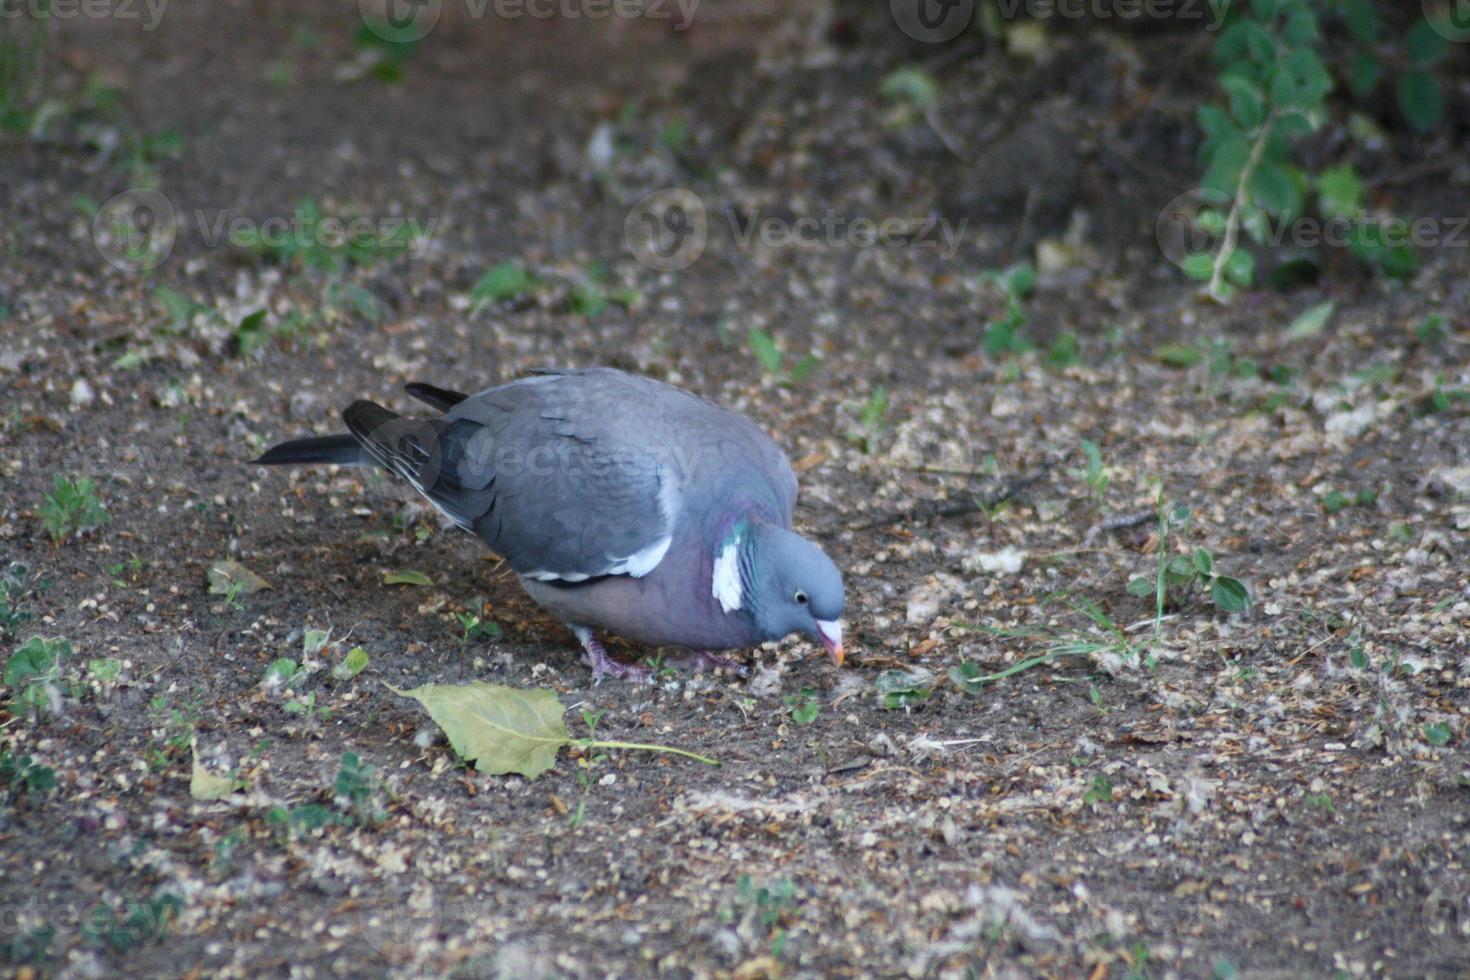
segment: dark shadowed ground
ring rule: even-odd
[[[57,24],[53,84],[70,110],[44,138],[0,141],[0,558],[28,569],[0,656],[36,633],[71,643],[46,705],[0,709],[5,751],[54,772],[53,790],[17,777],[0,809],[0,963],[22,975],[363,976],[1463,976],[1470,967],[1470,604],[1465,571],[1470,455],[1467,243],[1428,250],[1408,285],[1366,276],[1347,255],[1332,257],[1330,285],[1244,294],[1229,308],[1203,303],[1155,243],[1155,218],[1196,174],[1193,109],[1210,40],[1193,25],[1052,24],[1038,49],[981,39],[961,49],[910,42],[885,11],[705,3],[690,23],[476,18],[454,2],[412,54],[358,41],[355,5],[174,5],[152,31],[118,19]],[[787,449],[803,480],[798,518],[848,576],[850,664],[839,672],[805,642],[752,651],[752,677],[664,675],[654,687],[591,682],[570,635],[531,604],[495,558],[381,477],[354,471],[260,471],[240,464],[279,437],[337,430],[336,411],[359,396],[409,410],[399,386],[414,379],[474,390],[546,365],[602,363],[654,375],[751,414]],[[556,689],[576,735],[595,711],[599,737],[673,745],[719,758],[719,769],[651,753],[568,754],[536,781],[466,770],[401,687],[475,679]],[[1382,200],[1401,213],[1451,215],[1468,199],[1462,121],[1362,163]],[[1125,586],[1157,571],[1158,521],[1100,522],[1152,511],[1157,494],[1192,511],[1165,544],[1249,585],[1251,610],[1226,616],[1201,592],[1155,624],[1153,603]],[[322,216],[425,229],[413,246],[257,254],[219,237],[230,221],[291,220],[309,198]],[[707,214],[707,243],[687,267],[661,272],[633,256],[644,195],[670,187],[695,195]],[[1006,301],[984,272],[1040,257],[1040,282],[1023,304],[1031,353],[987,354],[981,338]],[[43,496],[56,474],[91,477],[111,522],[56,544],[43,529]],[[123,257],[92,214],[134,213],[154,184],[176,219],[172,249]],[[928,122],[877,96],[882,78],[913,63],[942,82],[941,111]],[[963,662],[996,672],[1079,636],[1097,649],[966,691],[948,677]],[[217,802],[191,797],[190,732],[209,772],[235,772],[245,789]],[[234,559],[271,584],[256,593],[210,594],[207,568]],[[288,686],[266,679],[279,657],[300,661],[306,630],[331,630],[331,641]],[[472,287],[502,262],[533,279],[476,303]],[[1337,307],[1320,334],[1287,336],[1297,314],[1330,298]],[[868,246],[853,218],[904,222],[888,242]],[[752,352],[753,329],[787,352],[779,371]],[[350,681],[330,669],[360,645],[370,665]],[[897,669],[929,697],[881,694]],[[818,240],[766,236],[805,217]],[[385,585],[385,572],[422,571],[431,585]],[[340,777],[344,751],[375,768]],[[498,625],[468,635],[458,615]]]

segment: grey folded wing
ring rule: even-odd
[[[519,573],[539,580],[575,582],[606,575],[645,575],[658,565],[669,548],[681,504],[680,479],[658,447],[633,421],[641,416],[638,407],[616,402],[623,393],[603,385],[547,385],[555,379],[537,377],[486,391],[459,402],[441,419],[413,421],[362,401],[344,413],[352,432],[376,459],[405,478],[456,523],[476,534]]]

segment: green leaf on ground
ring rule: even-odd
[[[555,765],[557,751],[564,746],[628,749],[672,753],[715,766],[719,762],[681,749],[642,743],[570,738],[563,717],[563,710],[554,690],[543,688],[519,689],[480,681],[457,685],[427,685],[406,691],[388,685],[395,693],[419,701],[442,730],[457,753],[474,763],[478,771],[494,774],[519,774],[531,780]]]
[[[1335,302],[1330,300],[1312,306],[1297,316],[1288,327],[1286,334],[1287,339],[1300,339],[1315,336],[1321,333],[1335,311]]]
[[[563,708],[552,689],[519,689],[483,682],[475,682],[459,685],[427,685],[409,690],[390,689],[419,701],[445,733],[452,747],[480,771],[495,774],[515,773],[532,779],[554,766],[558,749],[572,742],[562,718]]]
[[[423,573],[411,570],[396,572],[385,572],[383,576],[384,585],[407,585],[428,587],[433,585],[431,579]]]

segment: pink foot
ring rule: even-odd
[[[605,677],[611,676],[621,680],[632,680],[645,683],[652,682],[653,673],[650,669],[637,665],[624,664],[612,657],[590,628],[577,626],[572,626],[573,631],[581,643],[584,651],[584,660],[592,667],[594,684],[600,684]]]

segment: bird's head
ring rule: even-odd
[[[843,663],[842,631],[840,621],[845,603],[842,574],[821,548],[789,529],[767,524],[755,524],[744,537],[739,570],[741,585],[748,595],[743,605],[765,640],[775,640],[800,632],[822,643],[835,666]]]

